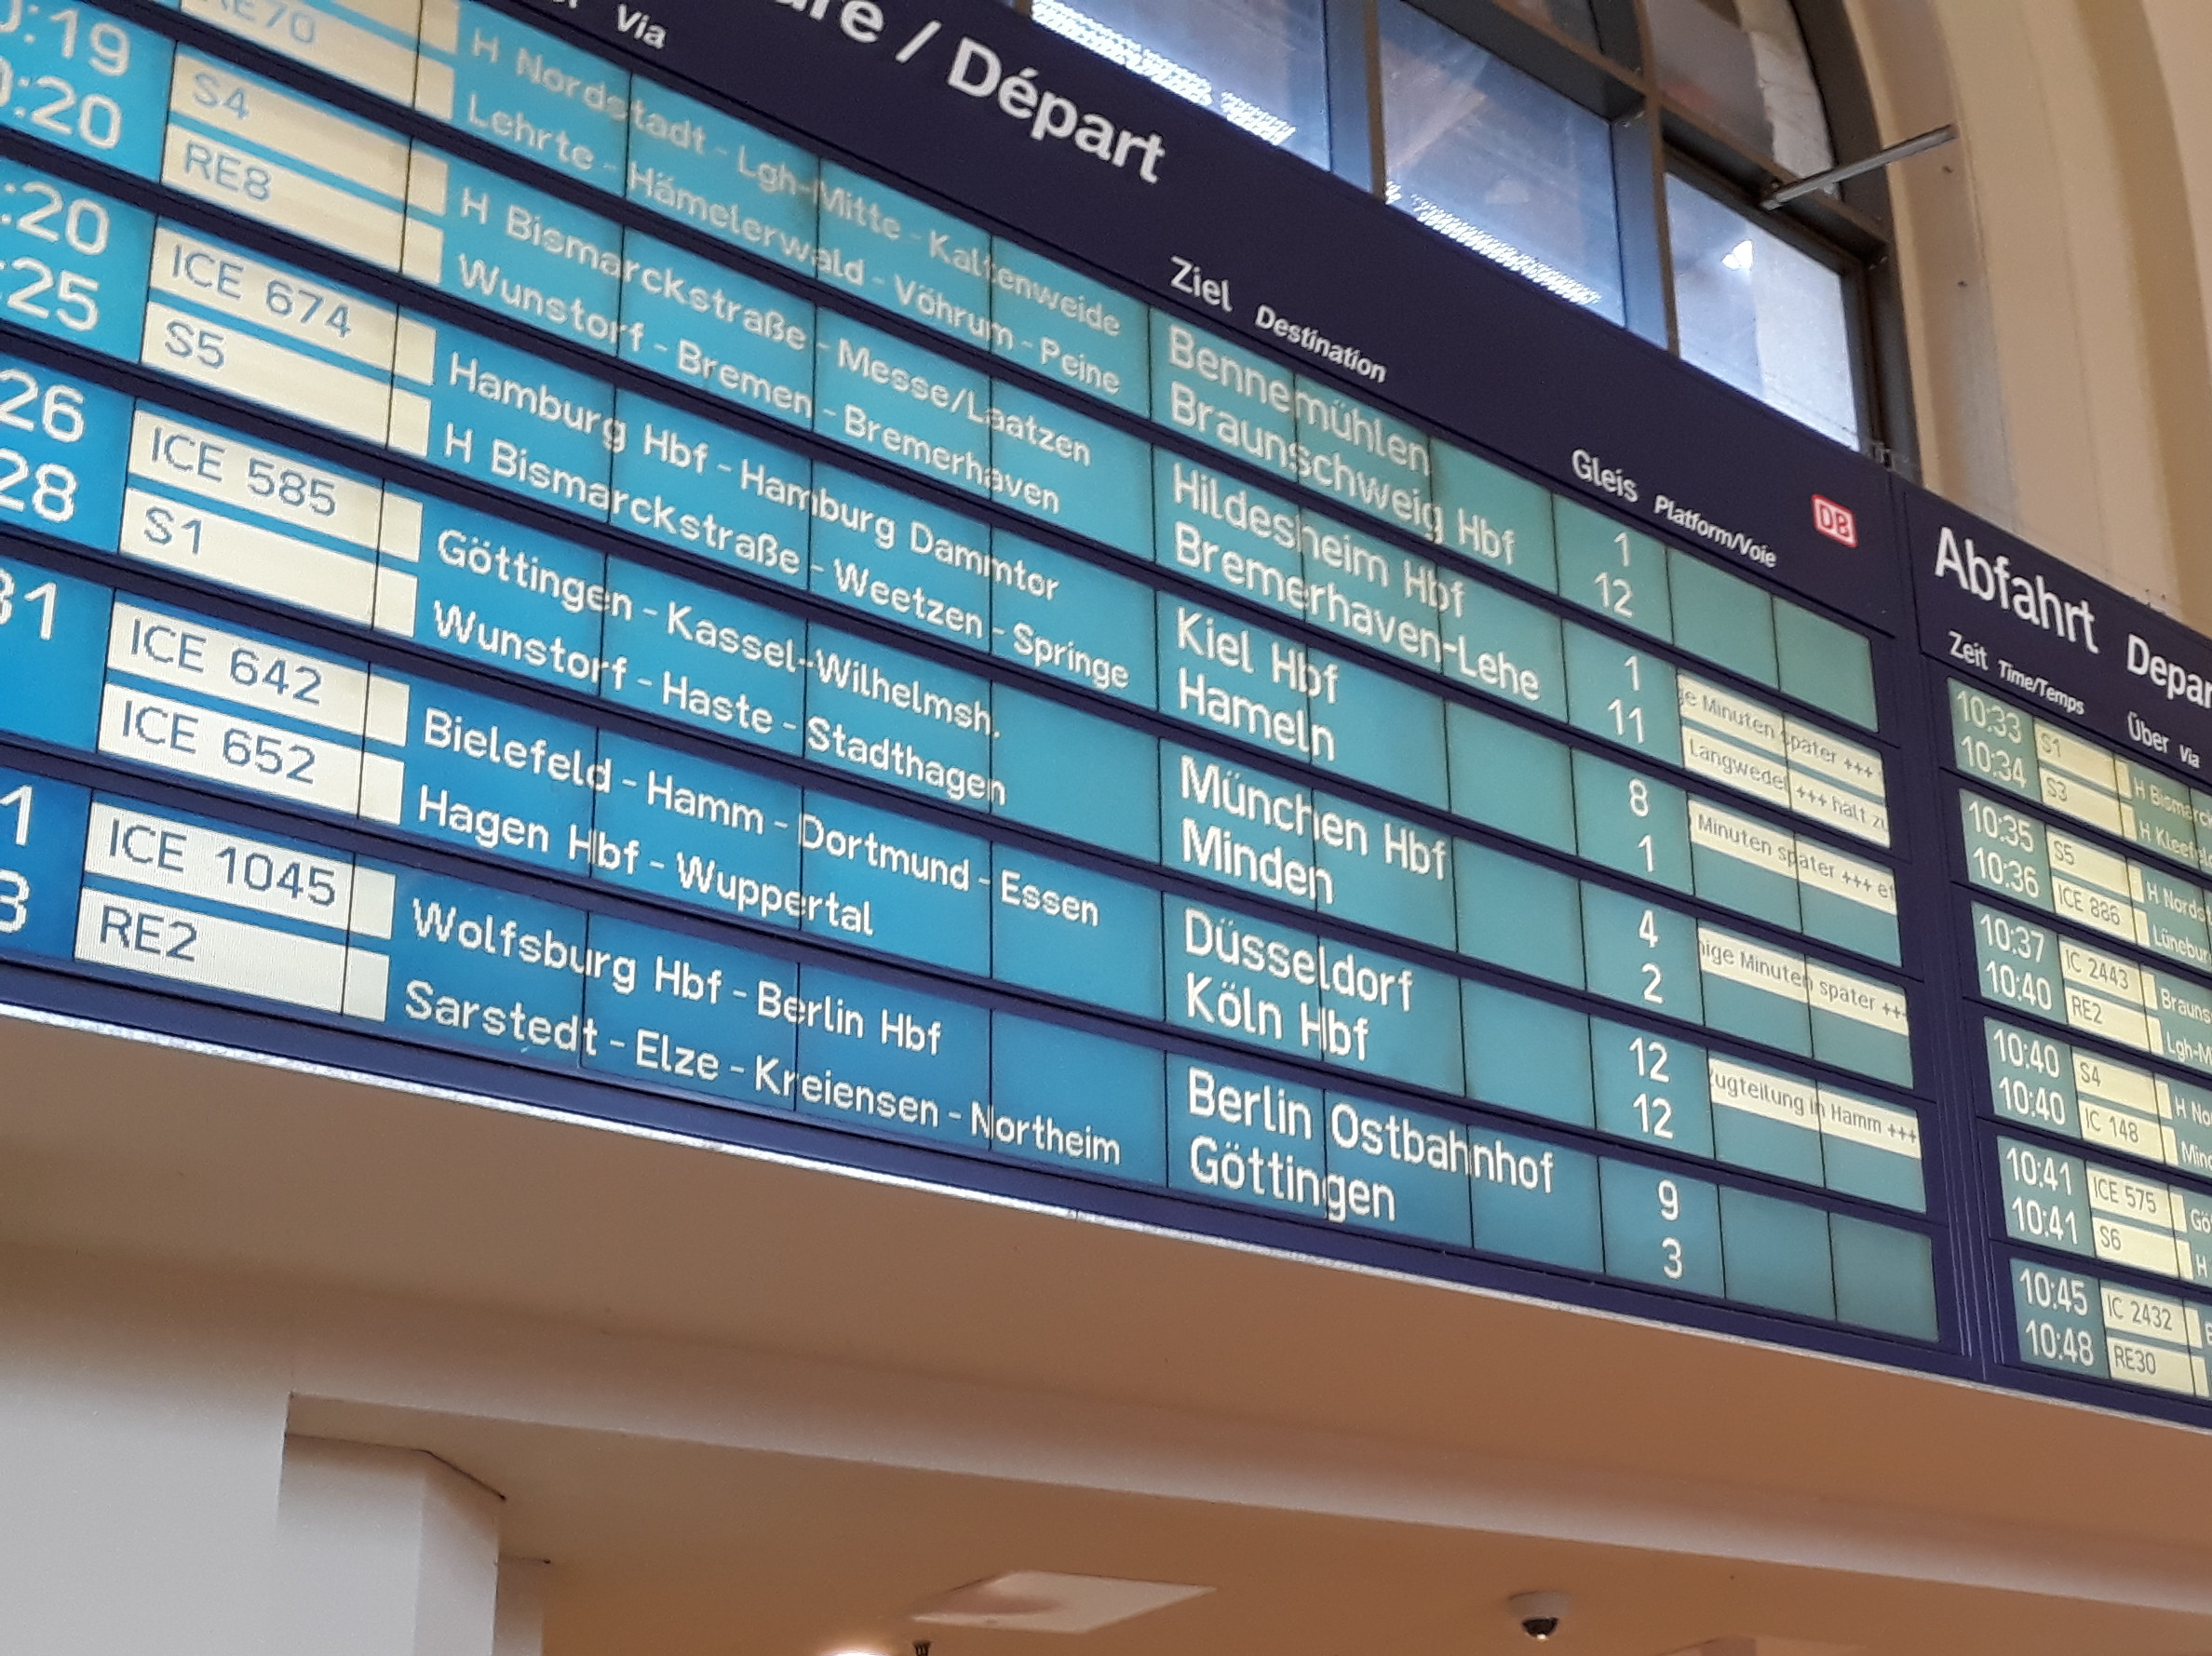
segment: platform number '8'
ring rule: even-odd
[[[0,935],[9,935],[22,930],[29,918],[32,885],[27,877],[13,868],[0,868]],[[29,843],[34,791],[32,784],[24,783],[0,797],[0,813],[12,807],[16,815],[12,841],[19,847]]]

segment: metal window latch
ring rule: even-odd
[[[1857,161],[1843,164],[1779,186],[1762,197],[1759,204],[1763,210],[1773,210],[1801,196],[1886,167],[1895,162],[1952,142],[1958,137],[1955,127],[1946,126],[1901,141]]]

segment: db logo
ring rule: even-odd
[[[1855,516],[1852,511],[1818,494],[1811,496],[1814,527],[1819,533],[1847,546],[1856,546],[1857,539]]]

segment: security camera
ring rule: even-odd
[[[1539,1641],[1548,1640],[1558,1632],[1570,1608],[1571,1600],[1566,1593],[1546,1590],[1516,1595],[1507,1601],[1507,1608],[1528,1637]]]

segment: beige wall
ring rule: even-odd
[[[2212,556],[2201,531],[2212,493],[2212,373],[2206,345],[2212,224],[2212,7],[2203,0],[1850,0],[1883,135],[1891,141],[1950,121],[1961,128],[1960,143],[1901,165],[1893,175],[1927,484],[2124,589],[2212,631]]]

